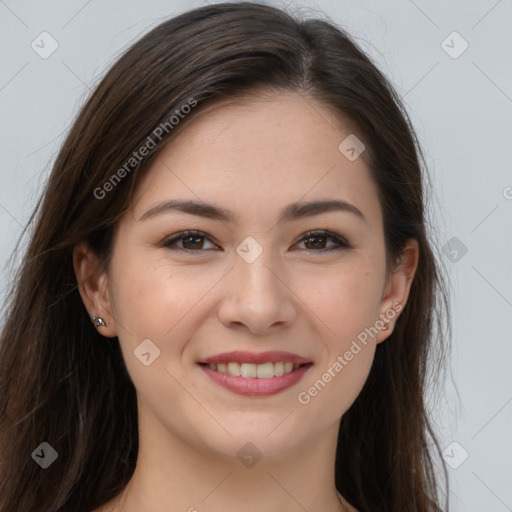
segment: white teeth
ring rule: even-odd
[[[269,362],[262,364],[241,363],[235,362],[226,363],[208,364],[209,369],[223,373],[227,373],[234,376],[240,376],[246,378],[267,378],[278,377],[288,373],[290,373],[301,366],[298,364],[294,364],[291,362],[277,362],[275,363]]]
[[[274,364],[270,362],[269,363],[261,364],[256,366],[257,372],[257,378],[270,378],[274,377]]]
[[[234,376],[240,376],[241,374],[241,365],[237,362],[229,362],[227,366],[227,373]]]
[[[253,364],[243,363],[240,366],[240,371],[241,377],[250,378],[256,378],[257,376],[257,365]]]

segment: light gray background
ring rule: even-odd
[[[450,468],[452,512],[512,511],[512,443],[510,438],[512,419],[511,355],[512,307],[512,172],[512,69],[512,2],[508,0],[457,1],[391,0],[324,0],[317,3],[296,1],[293,6],[307,6],[306,13],[323,12],[351,33],[391,79],[403,98],[424,148],[435,188],[432,216],[436,229],[436,244],[443,253],[452,283],[453,341],[452,369],[440,401],[435,403],[437,427],[448,462],[455,468]],[[3,299],[9,270],[4,266],[34,205],[64,136],[82,102],[120,51],[165,18],[206,2],[152,0],[138,1],[60,0],[30,1],[0,0],[1,67],[0,72],[1,143],[0,232],[1,293]],[[44,60],[30,45],[45,30],[59,43],[56,51]],[[446,243],[454,237],[467,247],[467,253],[448,254]],[[469,46],[458,58],[451,58],[463,49],[465,40]],[[448,249],[458,249],[453,240]],[[464,40],[451,34],[456,30]]]

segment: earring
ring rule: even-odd
[[[383,328],[382,326],[382,330],[388,330],[388,322],[387,322],[384,320],[382,320],[384,323]],[[382,317],[385,315],[381,314],[380,317],[382,319]]]
[[[100,327],[105,326],[106,328],[106,324],[102,318],[96,315],[91,318],[91,319],[93,323],[94,323],[96,327]]]

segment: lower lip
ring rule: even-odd
[[[257,397],[273,395],[283,391],[291,387],[300,381],[312,365],[312,363],[308,363],[289,373],[278,377],[266,378],[246,378],[216,371],[211,369],[206,365],[199,365],[206,374],[216,383],[232,392],[242,395]]]

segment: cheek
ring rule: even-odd
[[[118,328],[118,335],[127,367],[130,372],[139,372],[141,365],[134,353],[143,341],[148,339],[154,344],[159,355],[151,367],[168,368],[176,373],[183,362],[182,355],[200,320],[205,313],[203,307],[208,304],[208,293],[214,291],[216,285],[225,273],[225,271],[198,272],[197,268],[171,265],[163,259],[150,260],[125,258],[115,261],[117,272],[114,277],[115,287],[114,314]]]
[[[360,393],[368,377],[374,357],[375,351],[375,343],[364,344],[355,338],[337,361],[340,365],[334,365],[333,370],[339,370],[338,375],[332,379],[334,383],[332,397],[334,404],[338,404],[342,414],[346,412]]]
[[[341,341],[335,346],[331,346],[328,360],[322,363],[300,389],[297,396],[298,403],[313,417],[322,417],[324,423],[335,423],[351,406],[361,391],[368,377],[372,364],[375,352],[375,344],[370,341],[361,341],[356,338],[349,338]]]
[[[325,353],[316,369],[300,388],[297,400],[312,413],[325,415],[327,421],[336,421],[348,409],[359,394],[368,376],[373,361],[375,350],[374,336],[378,333],[374,325],[378,317],[380,298],[380,276],[377,268],[371,268],[371,263],[360,260],[355,264],[355,260],[339,271],[334,278],[317,280],[321,285],[321,293],[308,294],[308,305],[322,320],[323,341]],[[307,291],[304,287],[303,294]]]
[[[184,318],[188,311],[192,310],[212,284],[212,276],[202,275],[201,279],[197,279],[197,273],[184,267],[172,267],[163,259],[135,258],[119,260],[115,263],[118,269],[115,278],[115,316],[127,331],[133,335],[148,337],[153,336],[163,341],[166,334],[171,332],[174,326]]]
[[[347,341],[355,337],[366,328],[373,326],[378,317],[380,301],[381,279],[377,269],[362,260],[357,262],[355,258],[336,269],[331,269],[323,275],[318,274],[312,275],[310,279],[306,277],[297,282],[298,295],[317,316],[325,327],[326,338],[332,346],[341,350],[345,345]]]
[[[117,271],[114,277],[114,314],[118,330],[119,340],[127,370],[140,396],[156,410],[164,404],[174,403],[183,391],[178,382],[182,377],[180,371],[181,355],[192,334],[190,330],[190,321],[198,312],[201,299],[214,284],[214,276],[204,276],[200,279],[194,279],[190,272],[183,268],[172,268],[164,262],[152,260],[120,258],[115,263]],[[142,355],[149,353],[149,358]]]

